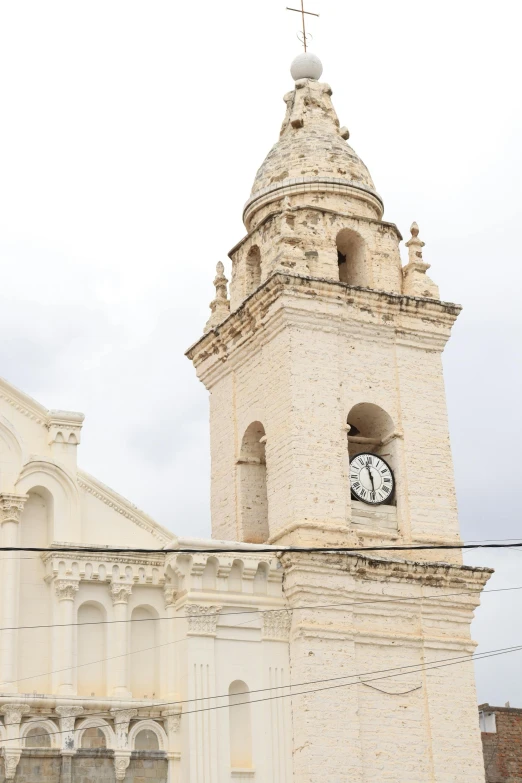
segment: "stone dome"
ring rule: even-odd
[[[328,190],[336,186],[360,191],[376,202],[376,211],[382,216],[383,206],[367,167],[345,140],[350,136],[346,128],[341,128],[331,100],[331,90],[328,84],[318,82],[311,79],[303,79],[296,82],[296,89],[285,96],[287,110],[279,141],[273,146],[256,174],[250,197],[245,207],[245,223],[259,206],[285,195],[289,188],[294,191],[299,186],[308,190]]]

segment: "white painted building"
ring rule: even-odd
[[[45,547],[44,554],[3,552],[0,577],[0,736],[6,780],[51,783],[82,783],[94,769],[98,780],[203,783],[256,780],[260,783],[483,783],[484,776],[472,662],[437,668],[437,662],[473,653],[469,624],[490,571],[462,566],[460,550],[411,550],[412,546],[460,542],[440,355],[460,307],[440,301],[437,286],[427,277],[417,225],[412,226],[407,267],[400,264],[398,227],[383,220],[383,205],[367,169],[348,144],[315,61],[304,59],[293,90],[285,96],[286,112],[280,138],[260,168],[243,214],[247,235],[233,248],[230,299],[223,266],[218,264],[212,313],[203,336],[187,352],[210,395],[213,541],[181,540],[76,465],[83,415],[47,410],[5,381],[0,382],[0,508],[2,547]],[[344,554],[294,551],[296,547],[375,547],[391,545],[402,550]]]

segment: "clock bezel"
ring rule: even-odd
[[[396,485],[394,472],[389,463],[384,458],[377,454],[369,452],[359,452],[350,459],[350,468],[353,461],[362,456],[369,456],[378,458],[382,462],[384,463],[390,472],[392,479],[392,491],[386,499],[378,502],[371,502],[357,496],[352,487],[351,475],[349,475],[350,491],[352,496],[356,501],[364,503],[371,507],[377,507],[383,505],[390,505],[395,493]]]

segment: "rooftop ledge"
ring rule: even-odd
[[[263,302],[270,298],[275,299],[283,286],[290,286],[308,288],[315,288],[322,292],[331,294],[336,291],[343,292],[344,298],[348,299],[351,293],[364,295],[369,301],[384,302],[401,310],[417,311],[421,308],[435,315],[446,314],[453,320],[457,317],[462,309],[462,305],[430,298],[413,296],[359,286],[354,286],[332,279],[293,274],[288,272],[276,271],[271,275],[251,294],[225,319],[219,324],[213,327],[188,348],[185,355],[192,360],[198,347],[224,331],[239,316],[258,301]]]

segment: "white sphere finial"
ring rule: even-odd
[[[319,58],[315,55],[309,52],[305,52],[297,56],[293,61],[290,68],[291,74],[295,82],[301,79],[310,79],[317,80],[321,77],[323,70],[322,64]]]

